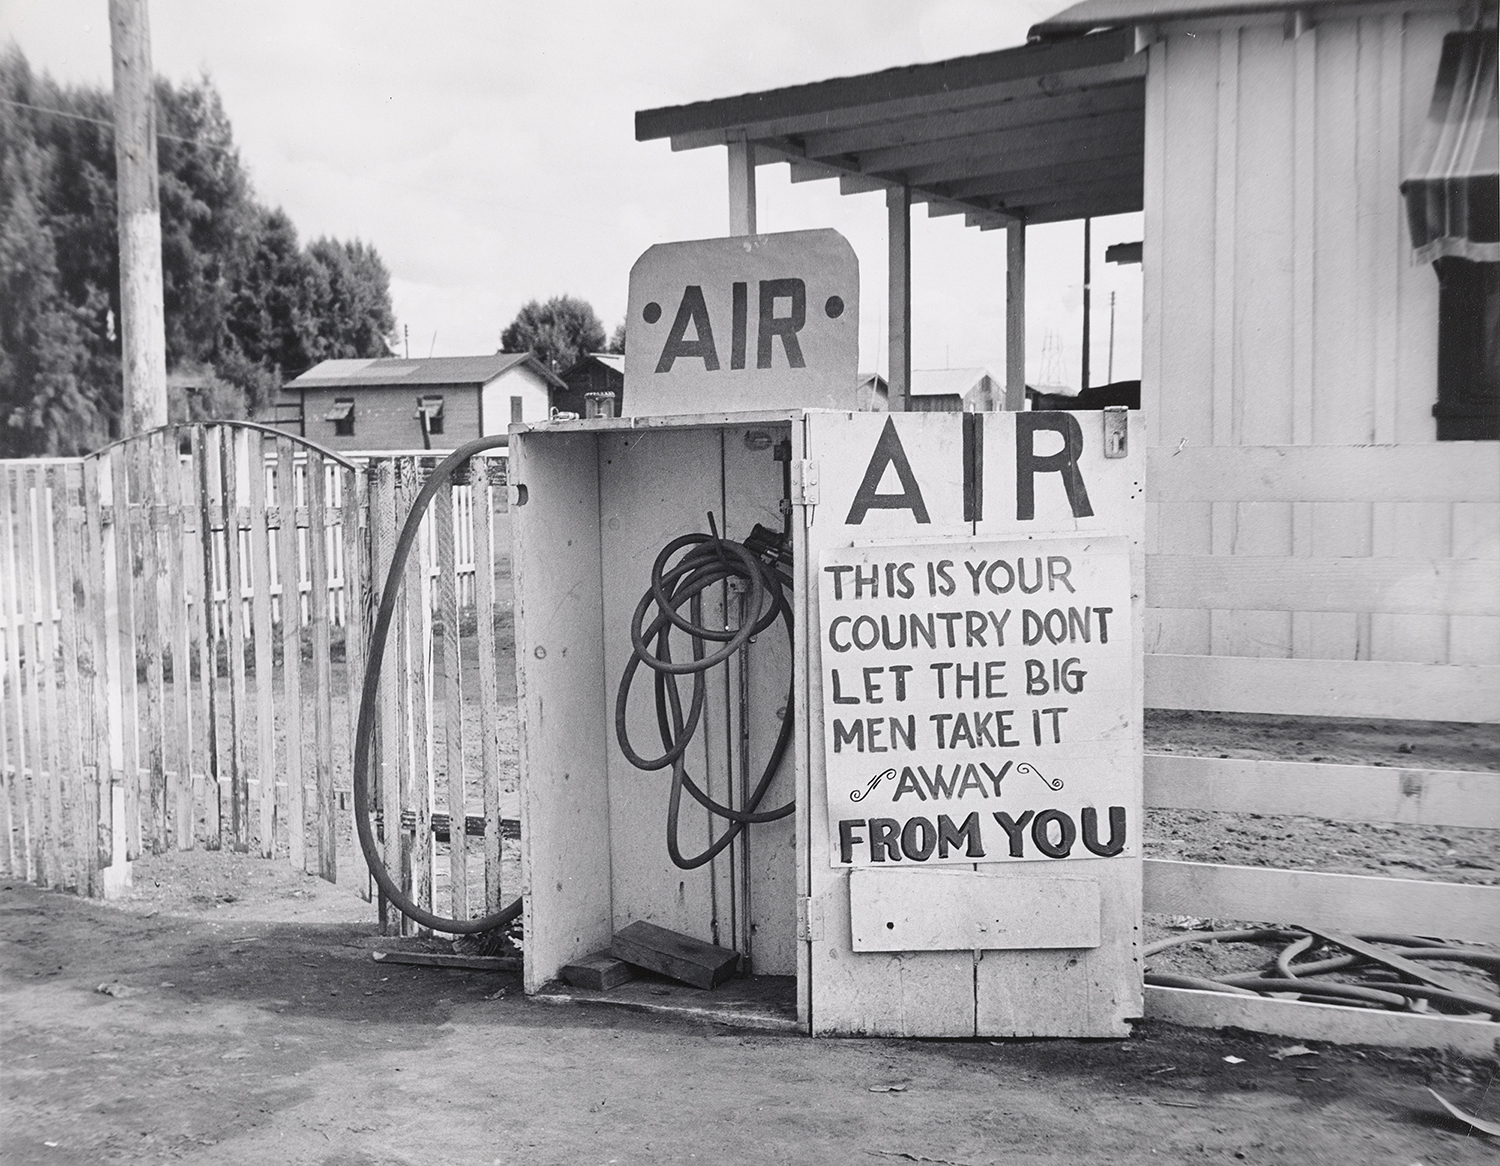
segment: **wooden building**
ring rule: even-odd
[[[1005,407],[1024,408],[1025,237],[1027,225],[1144,210],[1142,403],[1154,446],[1228,467],[1216,450],[1308,447],[1303,455],[1265,454],[1285,472],[1274,490],[1253,483],[1257,454],[1246,454],[1244,489],[1153,488],[1151,548],[1167,554],[1327,560],[1352,557],[1481,561],[1500,559],[1496,447],[1449,437],[1495,437],[1500,311],[1496,275],[1495,5],[1441,0],[1370,3],[1363,0],[1086,0],[1032,29],[1031,44],[981,55],[638,113],[637,139],[669,138],[675,148],[727,147],[731,230],[755,231],[755,167],[786,161],[794,181],[836,179],[844,193],[884,191],[889,212],[890,408],[915,408],[910,357],[910,215],[913,204],[1008,234]],[[1433,611],[1375,611],[1216,609],[1172,599],[1153,613],[1149,648],[1168,654],[1500,664],[1500,618],[1454,593]],[[1444,300],[1439,277],[1447,257],[1466,265],[1466,280]],[[1390,446],[1391,457],[1354,455],[1362,469],[1339,469],[1350,450]],[[1421,479],[1399,488],[1388,479],[1397,472]]]
[[[622,416],[624,380],[624,357],[622,353],[589,353],[559,375],[567,387],[553,393],[553,405],[557,410],[573,413],[580,417],[588,416],[588,394],[610,393],[614,400],[613,416]]]
[[[333,450],[381,450],[450,449],[478,437],[505,433],[510,423],[545,420],[553,405],[551,394],[567,389],[563,381],[530,354],[495,354],[487,356],[416,359],[326,360],[290,382],[285,391],[300,402],[303,436]]]

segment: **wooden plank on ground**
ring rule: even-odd
[[[321,454],[308,451],[306,483],[309,521],[310,624],[312,629],[314,676],[316,838],[319,876],[330,882],[337,882],[336,821],[332,747],[331,674],[331,637],[329,620],[326,464]]]
[[[433,629],[434,667],[434,704],[441,703],[444,713],[444,764],[446,780],[446,799],[451,820],[463,821],[467,814],[466,777],[464,762],[462,668],[459,648],[453,504],[453,485],[451,479],[440,487],[432,500],[432,525],[435,541],[434,563],[437,573],[438,622]],[[452,918],[469,918],[466,829],[449,831],[449,877]]]
[[[1280,815],[1300,815],[1350,821],[1371,821],[1500,829],[1500,773],[1411,769],[1319,763],[1196,757],[1147,753],[1145,757],[1145,802],[1150,807]]]
[[[1439,665],[1367,660],[1316,660],[1147,654],[1145,661],[1145,707],[1309,716],[1365,717],[1487,723],[1500,723],[1500,665]]]
[[[89,827],[88,796],[82,745],[83,706],[78,662],[79,624],[83,616],[81,578],[88,565],[80,562],[79,520],[82,515],[75,502],[81,482],[81,471],[77,465],[60,464],[47,467],[47,475],[51,501],[54,561],[53,589],[58,609],[58,663],[57,680],[62,807],[66,833],[65,860],[68,884],[87,896],[90,886],[92,840]]]
[[[1309,1041],[1426,1049],[1450,1049],[1468,1057],[1489,1058],[1496,1054],[1496,1041],[1500,1039],[1500,1022],[1419,1014],[1147,985],[1145,992],[1145,1010],[1147,1019],[1205,1028],[1234,1028]]]
[[[522,960],[515,957],[487,956],[472,956],[452,954],[393,951],[374,951],[371,956],[375,962],[384,963],[501,972],[516,972],[521,970]]]
[[[1476,442],[1365,446],[1163,446],[1148,450],[1147,475],[1149,499],[1156,502],[1500,502],[1500,445]]]
[[[429,663],[430,642],[430,605],[425,530],[412,546],[404,577],[406,625],[406,678],[411,767],[404,807],[414,811],[416,827],[411,850],[412,897],[418,906],[432,911],[432,864],[433,842],[429,826],[433,795],[433,779],[430,730],[432,715]],[[414,458],[398,460],[400,511],[403,524],[420,488],[419,462]]]
[[[296,517],[296,472],[293,443],[289,437],[276,438],[276,492],[279,520],[276,542],[282,641],[285,794],[283,814],[289,861],[297,870],[306,870],[305,830],[306,816],[304,775],[301,670],[301,574]]]
[[[202,564],[198,612],[200,681],[205,712],[204,743],[206,762],[201,791],[195,776],[194,789],[202,798],[205,836],[214,849],[223,845],[222,787],[220,761],[220,724],[218,682],[219,634],[216,610],[219,576],[216,565],[213,492],[222,478],[217,468],[220,451],[219,429],[197,426],[192,430],[191,449],[198,495],[197,522],[198,547]]]
[[[1225,555],[1150,555],[1145,562],[1145,595],[1149,607],[1165,609],[1215,609],[1265,611],[1354,612],[1482,616],[1500,614],[1500,593],[1494,563],[1477,560],[1404,560],[1349,557],[1320,559]]]
[[[739,954],[731,950],[704,942],[639,919],[615,933],[608,952],[615,958],[703,989],[710,989],[730,979],[738,968]]]
[[[99,883],[91,888],[91,893],[102,893],[102,877],[97,873],[113,862],[113,781],[109,706],[108,655],[109,633],[105,591],[108,571],[102,513],[101,460],[97,457],[85,458],[82,469],[83,541],[85,560],[91,567],[82,573],[88,619],[85,629],[89,663],[89,690],[92,714],[91,728],[85,740],[86,760],[93,769],[94,797],[90,811],[93,832],[91,869]]]
[[[275,853],[276,704],[273,673],[273,630],[271,616],[270,539],[267,514],[266,457],[262,433],[248,430],[245,435],[249,491],[249,510],[252,601],[252,629],[255,677],[256,759],[254,773],[256,831],[261,857],[271,858]]]
[[[474,460],[470,474],[473,556],[475,567],[475,606],[479,688],[481,745],[484,797],[483,813],[486,824],[484,843],[484,893],[483,912],[491,912],[502,907],[500,804],[500,725],[496,646],[494,636],[495,608],[493,520],[495,494],[493,473],[503,468],[503,461],[481,457]]]
[[[564,965],[559,972],[562,979],[573,987],[596,990],[608,990],[633,979],[635,974],[631,965],[615,957],[606,949],[588,955]]]
[[[229,735],[229,786],[230,830],[235,850],[249,850],[248,742],[250,719],[245,661],[243,553],[241,537],[241,477],[244,461],[238,430],[221,427],[221,497],[223,501],[223,534],[225,553],[225,632],[230,680]]]
[[[1315,927],[1335,927],[1353,933],[1396,933],[1491,943],[1500,942],[1500,887],[1381,877],[1146,859],[1144,866],[1144,902],[1146,912]]]
[[[1484,999],[1488,994],[1477,992],[1468,982],[1439,970],[1395,954],[1381,947],[1340,931],[1308,927],[1309,933],[1326,942],[1362,956],[1421,983],[1432,985],[1475,1000],[1477,1005],[1500,1008],[1500,998]]]
[[[193,569],[188,557],[183,484],[184,473],[180,453],[182,431],[175,427],[168,433],[163,465],[163,502],[166,506],[165,557],[167,573],[165,596],[167,647],[172,662],[171,709],[167,747],[167,814],[171,844],[180,850],[193,849],[195,829],[192,795],[193,753],[193,706],[191,613],[188,578]]]

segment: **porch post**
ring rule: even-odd
[[[889,271],[888,320],[888,405],[890,412],[906,411],[908,407],[911,371],[910,192],[904,185],[887,190]]]
[[[728,162],[729,234],[733,236],[757,234],[756,212],[755,147],[742,136],[727,143]]]
[[[1025,383],[1025,222],[1016,222],[1007,226],[1006,317],[1006,376],[1005,409],[1010,412],[1026,409]]]

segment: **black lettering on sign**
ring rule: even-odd
[[[701,285],[687,285],[682,300],[655,370],[658,374],[670,372],[675,361],[680,357],[696,357],[703,359],[705,371],[717,371],[720,366],[714,343],[711,324]],[[689,341],[684,338],[690,322],[694,328],[695,338]]]
[[[735,281],[732,285],[732,324],[730,368],[736,370],[745,369],[747,321],[747,283]]]
[[[1069,412],[1016,412],[1016,476],[1017,520],[1035,519],[1035,475],[1039,473],[1058,473],[1061,477],[1073,517],[1090,517],[1093,513],[1078,463],[1084,445],[1082,431],[1076,418]],[[1035,454],[1035,433],[1040,430],[1050,430],[1062,435],[1064,448],[1053,455]]]
[[[942,814],[938,815],[938,852],[940,858],[947,858],[950,846],[956,847],[962,844],[966,846],[965,855],[970,858],[983,858],[985,854],[981,841],[978,811],[969,813],[961,826],[955,827],[948,815]]]
[[[796,334],[805,324],[806,304],[805,284],[801,279],[786,278],[761,281],[759,285],[759,323],[757,343],[757,368],[768,369],[772,367],[773,337],[780,335],[790,368],[804,368],[805,363]],[[791,299],[789,316],[781,317],[774,316],[777,299]]]
[[[860,525],[870,509],[909,509],[917,523],[928,524],[930,519],[922,494],[892,419],[888,417],[874,450],[846,520],[846,525]],[[899,494],[878,494],[877,490],[888,466],[894,468],[902,488]],[[1026,414],[1017,414],[1018,419]]]

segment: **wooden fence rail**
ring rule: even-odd
[[[1145,658],[1145,702],[1149,707],[1271,715],[1500,723],[1500,662],[1493,657],[1500,606],[1500,451],[1490,442],[1419,447],[1235,447],[1152,451],[1147,490],[1159,510],[1146,564],[1146,597],[1161,630],[1215,627],[1214,644],[1254,642],[1234,625],[1276,618],[1365,620],[1349,643],[1360,658],[1323,659],[1158,653]],[[1143,880],[1147,912],[1500,943],[1500,887],[1322,872],[1147,859]],[[1148,807],[1500,830],[1500,773],[1147,754],[1144,796]],[[1492,1055],[1500,1024],[1147,986],[1147,1015],[1195,1025],[1236,1026],[1293,1037],[1458,1049],[1474,1055]],[[1392,554],[1317,558],[1304,532],[1317,514],[1287,515],[1299,555],[1235,554],[1232,541],[1216,537],[1228,514],[1191,512],[1201,504],[1214,507],[1356,505],[1337,514],[1347,524],[1395,522],[1391,508],[1421,504],[1421,517],[1464,524],[1465,539],[1453,536],[1450,555],[1411,556],[1417,541],[1389,543]],[[1417,659],[1370,659],[1369,620],[1432,620],[1450,621],[1473,639],[1466,663],[1432,663],[1452,655],[1421,643]],[[1212,547],[1191,548],[1193,523],[1216,532]]]
[[[350,877],[368,894],[368,881],[353,840],[349,769],[368,622],[399,523],[436,457],[370,455],[353,462],[259,427],[229,424],[165,428],[82,459],[0,463],[0,829],[0,864],[9,875],[99,895],[111,868],[149,851],[226,846],[281,858],[332,881]],[[508,555],[492,527],[506,521],[504,456],[477,459],[464,481],[443,491],[427,517],[398,601],[398,643],[387,658],[385,699],[402,713],[380,718],[374,793],[392,867],[428,908],[473,916],[495,908],[502,892],[501,689],[497,628],[507,624]],[[432,826],[455,815],[467,825],[443,838]]]

